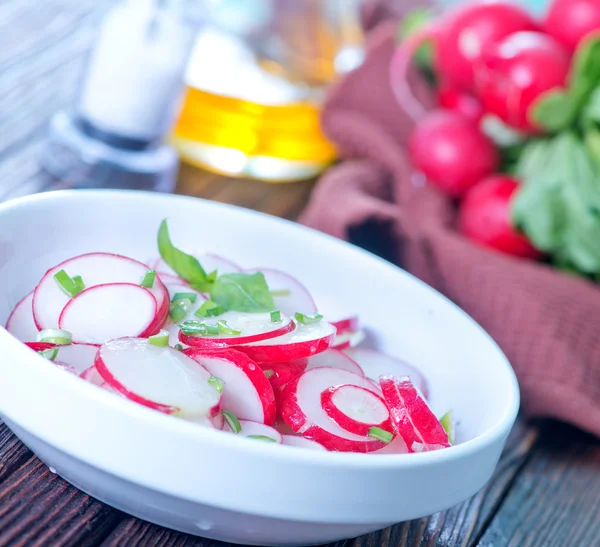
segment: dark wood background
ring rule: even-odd
[[[485,489],[463,504],[428,518],[397,525],[389,529],[360,538],[337,543],[334,547],[458,546],[524,546],[589,547],[600,546],[600,442],[568,426],[554,422],[528,424],[519,419],[494,476]],[[83,58],[93,39],[101,16],[112,2],[95,0],[0,0],[0,201],[57,187],[56,183],[39,168],[37,158],[44,144],[46,124],[49,116],[72,99]],[[0,547],[43,546],[169,546],[226,547],[222,543],[177,533],[128,516],[101,503],[79,491],[51,472],[0,422]],[[310,181],[284,185],[270,185],[252,181],[229,179],[183,165],[177,192],[240,205],[291,219],[296,218],[308,199],[314,183]]]

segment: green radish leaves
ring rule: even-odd
[[[158,234],[158,246],[161,257],[181,278],[188,282],[193,289],[210,294],[215,309],[220,309],[220,313],[227,310],[255,313],[272,311],[275,307],[274,301],[263,274],[259,272],[250,274],[246,273],[230,273],[217,276],[217,271],[207,273],[196,258],[180,250],[174,246],[170,238],[167,221],[163,220],[160,226]]]
[[[432,15],[431,11],[425,8],[415,8],[407,13],[402,19],[397,32],[396,41],[399,43],[409,37],[425,28],[432,21]],[[433,45],[430,41],[426,41],[415,51],[414,59],[420,67],[431,69],[433,66]]]
[[[578,48],[573,60],[567,89],[553,90],[543,94],[532,106],[530,115],[537,126],[550,132],[557,132],[572,126],[579,118],[584,107],[600,81],[600,34],[594,34],[582,42]]]
[[[275,307],[274,301],[264,277],[263,273],[257,272],[252,274],[240,273],[230,273],[219,276],[211,288],[210,293],[211,299],[216,303],[228,310],[255,313],[272,311]]]

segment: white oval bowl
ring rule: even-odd
[[[34,286],[48,268],[71,256],[92,251],[117,252],[145,261],[157,254],[155,238],[160,221],[168,217],[172,238],[180,248],[217,252],[246,267],[273,267],[291,273],[308,287],[323,313],[340,317],[358,312],[376,346],[419,367],[429,380],[431,408],[439,415],[451,407],[458,422],[456,446],[441,451],[406,455],[370,455],[322,452],[256,442],[166,416],[113,395],[53,367],[0,328],[0,415],[38,456],[71,483],[100,500],[136,516],[178,530],[223,541],[270,546],[318,544],[358,536],[401,521],[422,517],[450,507],[477,493],[491,477],[519,408],[519,390],[511,365],[491,338],[458,307],[406,272],[358,248],[296,224],[240,208],[187,197],[120,191],[65,191],[32,196],[0,205],[0,324],[4,324],[14,305]]]

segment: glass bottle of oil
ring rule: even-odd
[[[171,138],[183,160],[216,172],[259,179],[272,182],[281,182],[309,178],[317,174],[336,158],[336,150],[322,133],[319,121],[320,108],[326,88],[342,74],[358,65],[362,59],[362,38],[358,18],[359,0],[211,0],[209,4],[209,23],[199,35],[187,72],[187,90],[181,113]]]

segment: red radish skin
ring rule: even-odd
[[[392,429],[389,412],[383,399],[371,389],[350,385],[339,385],[330,387],[321,393],[321,405],[326,414],[343,429],[353,434],[367,436],[372,427],[376,427],[391,433]]]
[[[316,442],[297,435],[292,435],[282,434],[282,444],[284,445],[297,447],[312,450],[322,451],[326,451],[325,447]]]
[[[541,131],[532,118],[533,104],[549,91],[565,87],[570,68],[570,56],[568,50],[550,36],[537,32],[519,32],[509,36],[486,51],[485,62],[479,83],[479,94],[486,113],[493,114],[506,124],[516,130],[527,133],[537,133]]]
[[[290,275],[275,269],[265,268],[253,268],[245,271],[248,273],[253,273],[262,272],[270,290],[275,291],[289,291],[289,295],[281,296],[274,295],[275,307],[285,314],[291,316],[298,312],[306,314],[313,314],[317,311],[317,307],[311,295],[304,285]]]
[[[274,392],[272,386],[261,368],[244,353],[231,349],[209,351],[190,348],[183,352],[205,368],[214,376],[219,378],[225,382],[221,404],[223,408],[232,412],[239,418],[263,423],[270,426],[275,422],[277,410]]]
[[[420,46],[427,41],[433,42],[435,70],[440,80],[457,89],[472,91],[476,88],[476,82],[483,54],[490,46],[507,36],[519,31],[536,30],[536,24],[526,11],[512,3],[496,1],[468,2],[448,11],[442,16],[404,41],[395,51],[390,64],[390,82],[397,100],[415,121],[421,120],[426,114],[426,109],[412,94],[407,77],[412,58]]]
[[[525,236],[515,230],[511,223],[511,200],[519,188],[519,183],[516,179],[502,175],[496,175],[485,179],[467,193],[460,207],[459,220],[459,229],[467,237],[475,242],[506,254],[524,258],[539,259],[542,255],[529,241]]]
[[[109,387],[95,367],[94,364],[83,371],[79,376],[83,379],[99,387],[105,388]]]
[[[25,342],[24,344],[31,349],[37,352],[43,351],[57,347],[55,344],[43,342]]]
[[[309,358],[307,368],[310,369],[324,366],[343,369],[363,377],[365,376],[364,372],[357,362],[355,361],[348,355],[339,350],[333,349],[329,349],[325,351]]]
[[[324,321],[320,322],[308,325],[298,325],[294,331],[282,336],[257,343],[235,346],[235,349],[242,351],[252,358],[255,362],[266,363],[292,361],[310,357],[328,349],[334,340],[336,327]]]
[[[299,433],[304,437],[317,442],[330,451],[339,451],[367,453],[381,448],[385,445],[380,441],[363,436],[355,435],[344,430],[328,417],[321,405],[320,396],[322,391],[336,385],[346,384],[355,385],[369,389],[371,384],[365,379],[345,370],[325,367],[320,367],[308,371],[289,382],[280,392],[277,397],[279,410],[282,417],[295,433]]]
[[[20,341],[25,342],[29,340],[34,340],[39,332],[35,324],[32,311],[33,291],[20,300],[11,313],[6,324],[6,330]]]
[[[437,91],[438,97],[438,105],[447,110],[453,111],[478,124],[484,113],[483,108],[481,104],[474,95],[460,90],[447,85],[441,84]]]
[[[543,30],[567,48],[570,52],[574,52],[582,40],[594,32],[600,30],[600,0],[553,0],[548,7],[543,23]]]
[[[278,338],[295,330],[295,324],[289,317],[282,315],[282,323],[270,323],[269,314],[265,314],[265,322],[270,324],[273,330],[248,335],[244,335],[243,330],[240,335],[193,336],[180,332],[179,338],[182,343],[191,347],[207,349],[219,349],[233,347],[237,347],[243,344],[256,343]],[[205,320],[213,323],[220,319],[227,320],[231,314],[238,312],[226,312],[220,316]],[[228,321],[229,326],[234,327],[236,325]],[[257,314],[247,314],[250,315],[259,315]]]
[[[258,364],[264,372],[271,371],[272,375],[268,378],[274,390],[278,390],[294,378],[304,372],[308,365],[308,359],[298,359],[300,360],[278,363],[272,363]]]
[[[445,448],[450,446],[447,434],[438,419],[429,408],[426,402],[421,398],[413,385],[408,378],[398,378],[381,376],[380,383],[384,399],[388,407],[395,432],[403,438],[410,452],[414,452],[422,449],[422,445],[430,445],[434,447]]]
[[[337,334],[332,343],[331,346],[332,349],[340,350],[344,350],[349,348],[353,348],[358,346],[365,340],[366,336],[364,330],[360,329],[357,331],[348,331],[344,333]]]
[[[353,316],[345,318],[336,321],[329,321],[336,329],[338,335],[348,332],[358,331],[360,327],[360,322],[358,316]]]
[[[380,376],[389,376],[402,377],[407,376],[425,398],[429,395],[428,383],[424,375],[415,367],[401,360],[376,350],[368,348],[358,348],[344,349],[344,353],[353,359],[361,368],[366,376],[377,383],[379,389],[378,381]]]
[[[431,182],[450,196],[459,197],[484,177],[496,171],[499,165],[499,154],[492,141],[482,133],[475,123],[454,112],[435,110],[430,113],[412,132],[409,142],[410,155],[413,163]]]
[[[38,329],[57,328],[59,317],[63,309],[70,299],[59,287],[53,277],[55,273],[63,269],[71,276],[81,275],[87,289],[97,285],[116,283],[129,283],[139,285],[144,275],[150,268],[146,265],[128,257],[109,253],[89,253],[71,258],[55,266],[46,272],[37,286],[34,292],[32,308],[35,322]],[[160,278],[156,276],[153,286],[150,290],[156,299],[157,306],[156,323],[162,325],[168,316],[170,304],[168,292]]]

